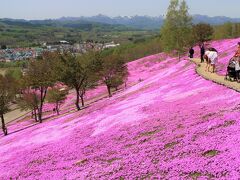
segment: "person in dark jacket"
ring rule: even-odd
[[[204,61],[205,49],[204,42],[200,47],[201,61],[202,64]]]
[[[194,52],[194,50],[192,46],[189,50],[189,57],[192,58],[193,58]]]

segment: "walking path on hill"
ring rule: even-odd
[[[15,105],[11,106],[11,108],[12,110],[4,115],[5,120],[6,124],[11,122],[14,121],[15,121],[28,115],[31,111],[25,110],[22,111],[22,110]]]
[[[18,109],[16,105],[15,104],[12,108],[13,110],[5,114],[5,120],[6,124],[13,123],[11,122],[17,121],[15,122],[20,121],[26,117],[31,115],[31,111],[21,111],[19,107]],[[72,113],[76,111],[75,108],[75,104],[74,104],[69,106],[69,105],[64,108],[62,107],[60,111],[60,115],[55,115],[53,114],[56,114],[51,111],[47,112],[42,112],[45,113],[52,114],[54,115],[52,117],[48,118],[48,120],[52,120],[57,118],[65,116]],[[103,93],[91,99],[85,101],[85,105],[84,109],[88,107],[92,104],[109,97],[108,94],[109,93]],[[122,90],[119,90],[117,91],[111,93],[114,94],[121,91]],[[67,109],[69,110],[64,113],[62,113],[62,112]],[[72,94],[75,91],[71,91]],[[44,114],[44,118],[46,115],[47,114]],[[81,108],[83,108],[82,106]],[[1,124],[0,126],[1,128]]]
[[[225,80],[225,76],[218,75],[218,74],[205,71],[206,67],[207,64],[205,63],[201,63],[201,61],[202,60],[198,59],[195,58],[191,60],[193,62],[197,65],[196,70],[197,73],[204,78],[204,79],[209,80],[215,83],[225,86],[238,92],[240,92],[240,83],[237,83],[235,80],[234,82],[232,81]]]

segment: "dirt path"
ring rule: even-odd
[[[32,112],[30,111],[22,111],[15,105],[11,107],[13,110],[5,114],[4,116],[6,124],[7,124],[14,121],[20,120],[27,116]],[[72,105],[62,108],[60,111],[60,115],[54,115],[50,118],[47,120],[50,120],[55,119],[60,117],[65,116],[74,112],[76,112],[75,108],[75,104],[73,103]],[[108,98],[108,93],[103,93],[91,99],[85,101],[85,107],[83,108],[86,108],[92,104],[103,99]],[[61,111],[65,110],[68,109],[70,110],[62,114]],[[44,112],[44,113],[48,113],[48,116],[50,111],[53,115],[54,114],[50,110],[49,112]],[[114,95],[117,92],[113,92]],[[117,91],[118,92],[122,90]],[[45,117],[46,114],[44,114]],[[70,109],[75,109],[73,110]],[[0,126],[1,128],[1,123]]]
[[[206,63],[200,63],[200,59],[192,59],[191,61],[195,63],[197,65],[196,70],[197,73],[204,78],[204,79],[209,80],[215,83],[225,86],[238,92],[240,92],[240,83],[238,83],[234,81],[234,82],[226,80],[225,81],[225,76],[218,75],[215,73],[213,73],[205,71],[206,67]]]
[[[13,110],[9,112],[4,115],[5,121],[7,123],[14,121],[20,118],[25,116],[26,115],[30,113],[30,111],[21,111],[20,109],[15,106],[11,107],[13,108]]]

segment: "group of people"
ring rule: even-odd
[[[204,43],[203,43],[199,45],[200,49],[201,59],[201,63],[203,63],[205,59],[207,63],[206,70],[204,70],[210,72],[210,67],[212,67],[212,73],[214,73],[216,68],[216,64],[218,56],[218,52],[215,48],[211,48],[205,49],[205,47]],[[194,50],[192,46],[189,50],[189,57],[192,58],[193,58],[194,54]]]
[[[212,68],[212,73],[214,73],[216,69],[216,65],[218,57],[218,51],[214,48],[209,48],[205,49],[205,47],[204,43],[203,43],[199,45],[201,57],[201,63],[204,63],[205,60],[207,64],[205,71],[211,72],[210,71],[211,66]],[[238,42],[238,48],[232,60],[234,64],[236,74],[236,78],[239,83],[240,81],[240,42]],[[193,58],[194,54],[194,50],[192,46],[189,50],[189,57],[192,58]]]

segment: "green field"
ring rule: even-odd
[[[3,75],[5,74],[6,70],[6,68],[0,68],[0,74]]]
[[[21,68],[19,67],[11,67],[7,68],[0,68],[0,74],[2,75],[6,75],[4,74],[8,71],[11,71],[11,74],[15,75],[17,73],[21,72]]]
[[[35,22],[21,21],[13,21],[4,19],[0,19],[0,45],[6,45],[9,47],[29,47],[40,46],[44,42],[50,43],[57,42],[61,40],[65,40],[72,43],[81,42],[89,40],[96,42],[109,42],[114,41],[122,44],[131,42],[136,41],[140,39],[147,38],[155,35],[160,33],[158,31],[142,30],[131,28],[121,25],[113,25],[107,24],[72,21],[62,22],[50,20],[48,21]]]

